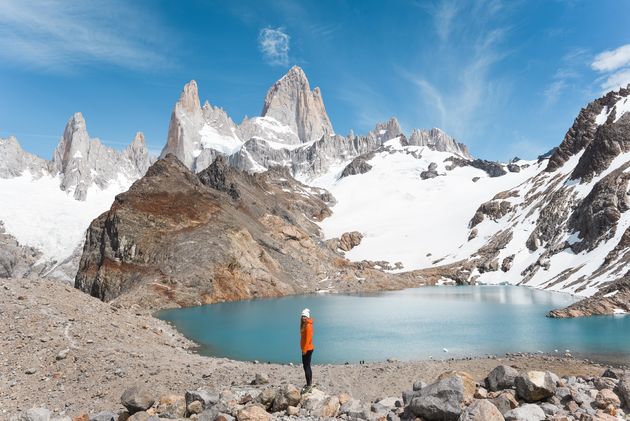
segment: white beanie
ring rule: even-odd
[[[302,311],[301,316],[306,316],[304,317],[310,318],[310,310],[307,308],[306,308]]]

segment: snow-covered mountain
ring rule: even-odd
[[[534,161],[515,161],[502,165],[475,160],[462,160],[450,153],[409,145],[402,136],[389,140],[376,152],[339,165],[313,180],[314,185],[328,189],[337,200],[332,216],[320,222],[326,237],[334,238],[347,231],[359,231],[363,236],[362,243],[346,254],[351,260],[384,260],[401,263],[397,270],[426,269],[419,274],[462,283],[509,283],[563,291],[587,296],[629,273],[630,263],[630,88],[607,94],[582,110],[560,145],[551,155]]]
[[[0,236],[0,276],[22,276],[30,273],[43,274],[72,281],[78,262],[86,228],[93,219],[108,208],[117,194],[128,189],[132,182],[143,176],[151,162],[142,133],[138,133],[130,146],[120,152],[103,145],[100,141],[89,137],[85,121],[81,113],[76,113],[69,120],[51,161],[42,159],[23,150],[15,137],[0,140],[0,189],[3,199],[0,214],[2,229]],[[24,246],[29,250],[26,264]]]
[[[395,118],[380,124],[371,132],[364,136],[356,136],[352,133],[347,136],[336,135],[325,109],[321,92],[317,87],[311,90],[308,79],[301,68],[294,66],[269,89],[264,101],[261,116],[245,119],[239,126],[220,108],[212,106],[207,102],[201,108],[196,81],[191,81],[185,86],[172,112],[167,141],[161,156],[173,153],[191,170],[199,172],[206,168],[218,154],[227,155],[232,166],[250,172],[260,172],[274,166],[289,167],[293,175],[307,180],[326,172],[331,166],[377,149],[387,140],[403,134]],[[428,147],[435,150],[451,152],[465,159],[471,159],[468,149],[439,129],[423,130],[414,129],[409,136],[409,144]]]

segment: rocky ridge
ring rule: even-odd
[[[218,157],[207,169],[195,175],[173,155],[169,154],[151,166],[144,177],[132,185],[129,191],[117,196],[110,210],[99,217],[89,227],[75,285],[79,289],[103,300],[156,308],[196,305],[221,301],[276,296],[325,290],[331,291],[392,289],[417,284],[417,279],[411,275],[390,275],[373,268],[376,264],[368,262],[351,263],[321,239],[320,229],[315,222],[328,216],[333,198],[325,191],[304,185],[293,179],[286,169],[276,168],[263,173],[249,174],[229,167],[224,157]],[[355,233],[347,242],[343,238],[340,244],[356,244],[361,234]]]
[[[306,179],[322,174],[335,165],[376,150],[387,140],[404,135],[397,120],[393,118],[386,122],[377,124],[374,130],[364,136],[356,136],[352,133],[345,137],[335,134],[330,120],[326,112],[319,88],[310,89],[309,81],[301,68],[294,66],[268,90],[260,117],[246,118],[237,126],[222,109],[206,104],[201,108],[196,81],[192,81],[187,84],[173,110],[169,127],[167,143],[162,152],[161,158],[172,152],[193,172],[201,172],[219,155],[229,156],[230,165],[249,172],[261,172],[276,165],[289,168],[293,176]],[[472,158],[466,146],[457,142],[438,128],[428,130],[414,129],[406,143],[452,153],[466,160]]]

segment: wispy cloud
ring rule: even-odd
[[[595,57],[591,65],[592,69],[600,73],[600,87],[605,92],[617,89],[621,87],[626,87],[630,82],[630,44],[626,44],[615,49],[602,52]]]
[[[510,29],[502,23],[503,7],[501,2],[492,0],[476,2],[457,2],[449,0],[432,2],[429,8],[424,2],[421,6],[431,17],[437,41],[435,53],[429,56],[423,54],[419,65],[399,70],[400,74],[418,88],[418,105],[415,118],[438,122],[446,131],[464,141],[475,132],[480,132],[487,123],[494,109],[500,107],[509,84],[492,73],[494,66],[506,56],[507,52],[502,46]]]
[[[272,65],[287,66],[289,62],[290,36],[286,33],[284,29],[280,27],[275,29],[268,27],[260,30],[258,41],[260,49],[266,62]]]
[[[33,0],[3,0],[0,4],[0,56],[6,63],[28,68],[56,72],[72,71],[78,66],[93,63],[107,63],[126,68],[141,69],[167,63],[158,47],[164,40],[153,31],[150,13],[137,10],[129,2],[97,0],[86,2],[68,2],[60,0],[37,1]],[[163,34],[168,31],[163,27],[159,27]]]
[[[554,105],[568,89],[573,88],[581,81],[582,75],[582,71],[588,62],[589,52],[580,48],[576,48],[570,50],[563,56],[559,67],[554,74],[552,81],[548,84],[543,93],[545,100],[544,104],[547,108]]]
[[[630,43],[613,50],[604,51],[596,56],[592,64],[592,69],[599,71],[611,71],[630,65]]]

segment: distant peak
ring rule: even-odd
[[[200,108],[200,103],[197,84],[195,80],[190,80],[184,87],[179,99],[178,103],[184,108],[189,111],[193,111]]]
[[[143,132],[139,131],[138,131],[135,136],[133,142],[132,140],[132,145],[144,146],[146,142],[145,143],[145,138]]]
[[[79,128],[83,127],[83,129],[86,125],[84,117],[82,113],[80,112],[75,112],[69,120],[68,125],[73,127],[74,128]]]

